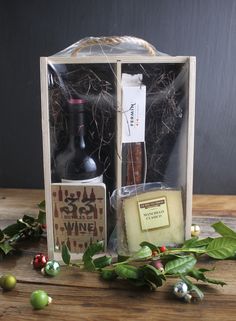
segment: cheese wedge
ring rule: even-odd
[[[168,189],[159,189],[145,192],[129,197],[123,199],[123,210],[125,225],[126,236],[128,245],[128,251],[131,253],[139,249],[139,244],[144,241],[147,241],[159,246],[175,243],[180,244],[184,242],[184,218],[182,200],[182,194],[180,190]]]

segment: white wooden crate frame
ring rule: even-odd
[[[52,202],[51,193],[51,165],[50,144],[49,121],[49,108],[48,85],[48,64],[97,64],[101,63],[114,64],[116,67],[117,89],[117,106],[121,106],[121,68],[122,64],[131,63],[150,63],[159,64],[163,63],[186,64],[188,71],[188,110],[187,133],[187,150],[184,151],[187,153],[187,163],[184,171],[181,176],[184,182],[187,182],[185,194],[186,195],[184,207],[185,209],[185,239],[190,237],[192,218],[192,197],[193,175],[194,131],[195,107],[195,90],[196,68],[196,58],[191,56],[175,56],[177,57],[168,56],[144,57],[135,55],[137,56],[104,56],[74,57],[69,58],[65,57],[44,57],[40,58],[41,90],[42,116],[43,149],[45,194],[47,218],[48,240],[48,254],[50,258],[61,259],[60,255],[54,251],[54,247],[53,228]],[[117,149],[118,155],[121,155],[121,115],[117,112]],[[116,186],[121,187],[121,157],[117,157],[116,172]],[[76,257],[76,255],[72,255],[72,259]]]

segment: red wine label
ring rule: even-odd
[[[54,250],[60,252],[63,243],[67,245],[72,253],[83,253],[91,242],[106,240],[106,193],[104,184],[96,184],[98,185],[90,184],[86,185],[64,184],[61,185],[57,184],[52,184],[52,196],[53,204],[52,202],[54,245]]]
[[[146,103],[146,86],[142,85],[142,74],[132,75],[126,74],[122,74],[122,143],[145,142],[145,125]]]

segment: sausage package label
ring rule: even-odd
[[[146,87],[142,83],[142,74],[132,75],[127,74],[123,73],[122,76],[122,143],[145,142],[145,125],[146,103]]]
[[[180,244],[184,242],[184,219],[182,201],[182,195],[181,190],[167,189],[159,189],[145,192],[129,197],[123,199],[122,203],[126,236],[129,252],[131,253],[139,249],[139,244],[144,241],[150,242],[158,246],[165,244]]]

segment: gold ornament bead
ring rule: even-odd
[[[196,224],[192,224],[191,227],[191,236],[194,237],[199,236],[201,232],[200,226]]]

